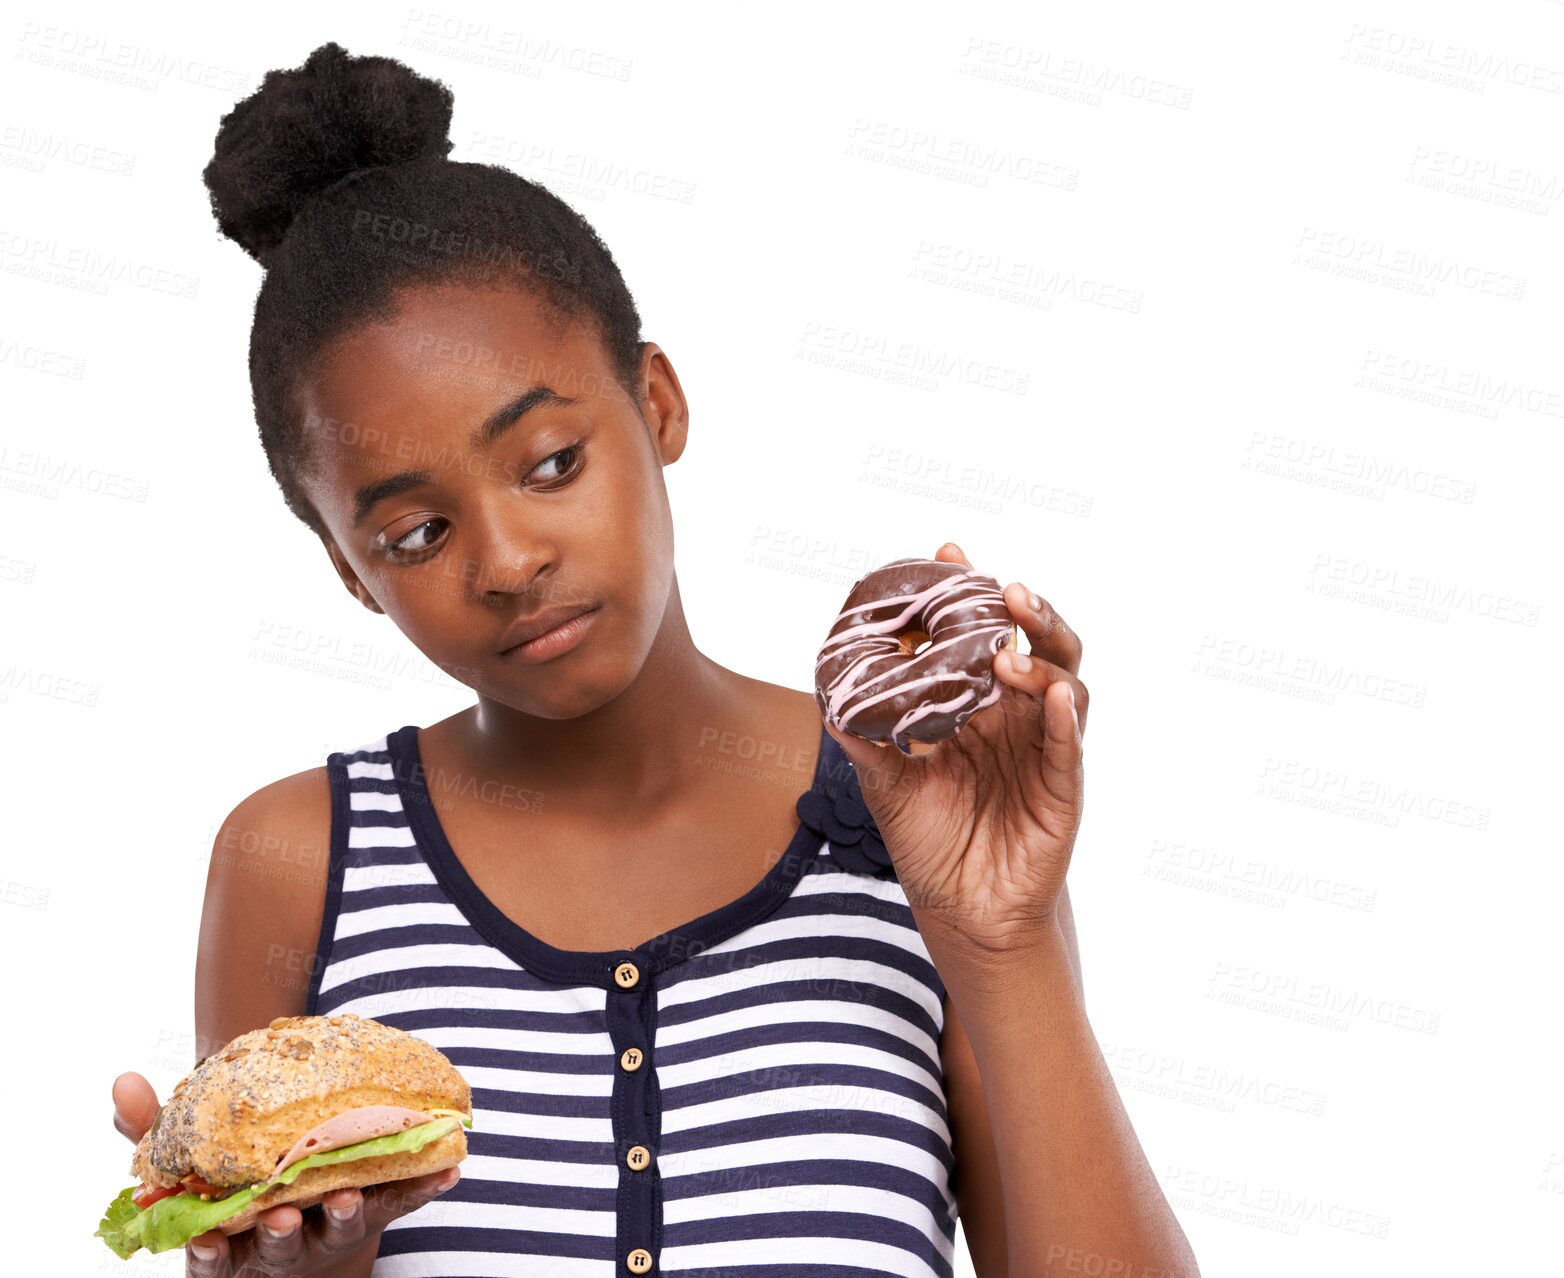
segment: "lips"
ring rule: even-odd
[[[577,604],[546,609],[526,617],[517,618],[506,630],[501,638],[499,652],[503,653],[550,631],[579,616],[595,610],[596,604]]]

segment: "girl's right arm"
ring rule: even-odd
[[[228,816],[214,841],[201,923],[195,977],[196,1062],[246,1031],[267,1026],[275,1017],[305,1014],[315,947],[323,917],[329,862],[331,799],[326,769],[322,766],[281,779],[245,799]],[[323,1278],[369,1278],[384,1227],[392,1220],[425,1204],[459,1178],[456,1168],[426,1176],[373,1187],[334,1190],[323,1200],[324,1211],[308,1216],[289,1203],[261,1213],[256,1227],[228,1237],[213,1229],[187,1244],[187,1278],[226,1278],[244,1271]],[[154,1089],[140,1074],[126,1073],[115,1080],[116,1128],[134,1141],[149,1127],[158,1105]],[[343,1219],[333,1218],[333,1208],[347,1209]]]

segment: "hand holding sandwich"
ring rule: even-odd
[[[287,1203],[262,1212],[254,1229],[230,1237],[214,1228],[187,1243],[187,1278],[227,1278],[234,1273],[253,1272],[259,1264],[278,1274],[325,1274],[345,1256],[357,1251],[367,1240],[375,1241],[390,1221],[419,1208],[456,1183],[460,1176],[457,1168],[363,1190],[354,1187],[331,1190],[322,1201],[322,1219],[306,1219],[297,1207]],[[114,1081],[115,1127],[134,1143],[139,1142],[160,1107],[153,1087],[142,1075],[128,1071]]]
[[[138,1146],[131,1170],[143,1183],[120,1193],[97,1231],[122,1258],[143,1247],[154,1252],[185,1246],[191,1278],[224,1278],[244,1272],[357,1276],[369,1267],[343,1268],[346,1256],[374,1255],[380,1234],[392,1221],[425,1205],[457,1182],[471,1115],[471,1092],[454,1068],[433,1046],[377,1022],[346,1015],[333,1018],[282,1018],[268,1030],[245,1035],[201,1063],[160,1107],[152,1085],[138,1073],[122,1073],[114,1082],[115,1127]],[[320,1203],[321,1213],[301,1210]]]

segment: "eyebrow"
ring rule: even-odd
[[[546,385],[540,384],[528,389],[520,395],[496,409],[484,422],[469,434],[468,443],[476,451],[490,446],[529,411],[541,405],[570,405],[578,402],[576,398],[564,396]],[[427,470],[408,470],[363,485],[355,493],[352,526],[356,529],[380,501],[418,486],[433,482],[433,473]]]

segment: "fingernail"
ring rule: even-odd
[[[325,1210],[333,1219],[339,1222],[345,1222],[351,1219],[355,1211],[353,1206],[326,1205]]]
[[[1013,667],[1017,672],[1024,673],[1030,670],[1032,663],[1031,658],[1027,655],[1019,652],[1011,651],[1010,658]]]
[[[216,1259],[219,1251],[215,1245],[206,1243],[197,1243],[193,1241],[187,1245],[193,1257],[198,1260],[207,1261]]]
[[[1034,612],[1040,612],[1042,605],[1042,601],[1037,594],[1029,591],[1027,596],[1027,600],[1030,607]]]
[[[961,548],[954,543],[947,542],[946,547],[954,552],[964,558],[966,557]]]
[[[268,1223],[263,1222],[262,1227],[266,1232],[268,1236],[279,1240],[289,1238],[298,1226],[292,1225],[283,1230],[279,1230]]]

